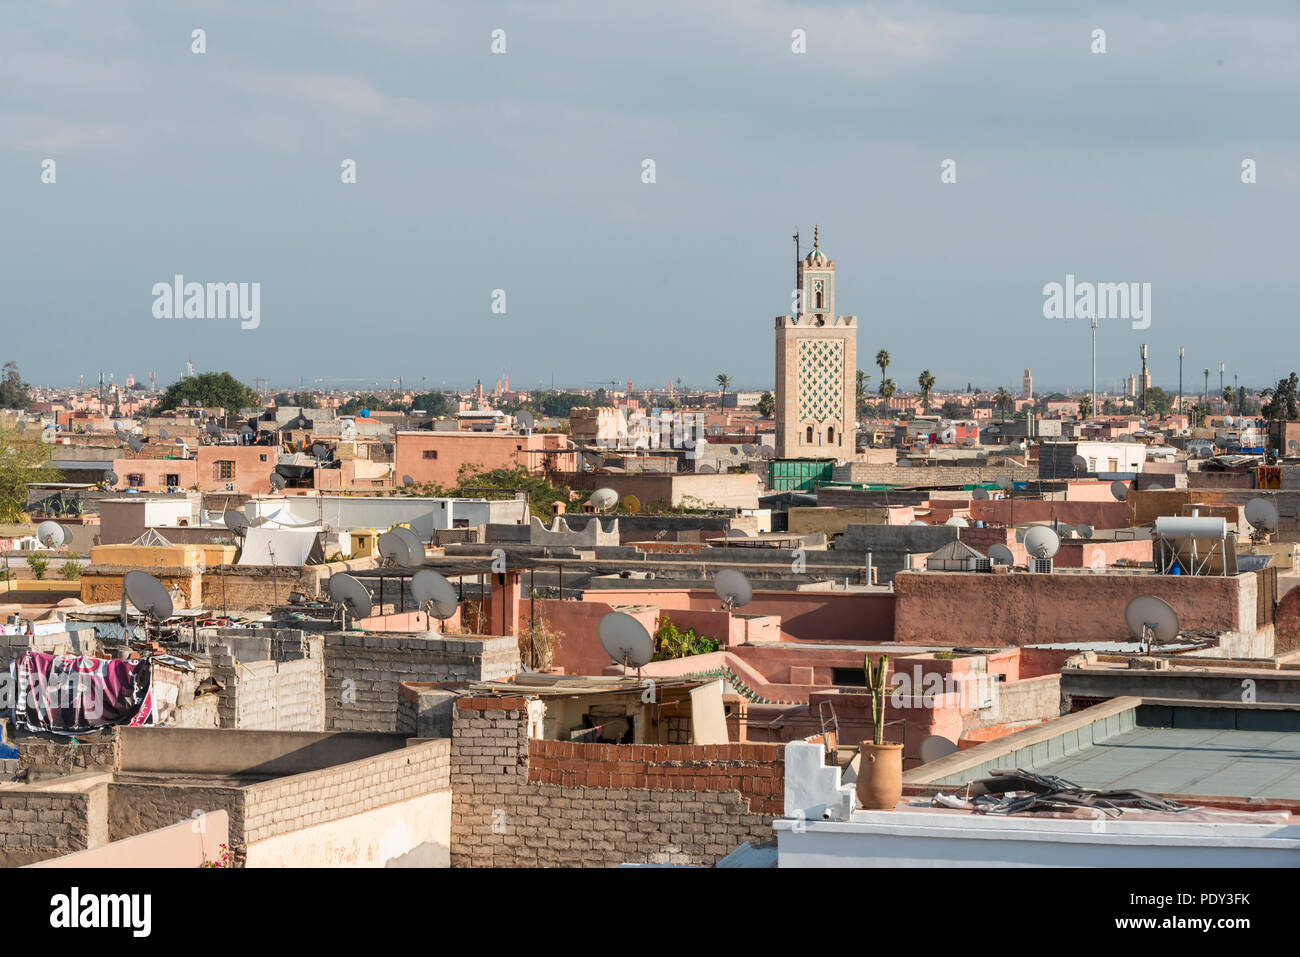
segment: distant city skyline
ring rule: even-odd
[[[1290,118],[1300,83],[1294,7],[1274,1],[1224,15],[1206,6],[1072,3],[1048,10],[1013,0],[971,14],[962,4],[770,3],[743,11],[671,0],[648,9],[582,4],[431,9],[415,1],[346,6],[287,1],[269,8],[198,4],[180,11],[160,2],[81,8],[74,19],[47,5],[13,8],[0,44],[0,170],[8,226],[0,237],[0,282],[9,359],[30,383],[69,386],[106,368],[172,383],[192,354],[196,370],[270,379],[277,391],[322,378],[471,386],[484,365],[508,371],[516,389],[592,385],[601,377],[648,386],[678,377],[701,388],[726,371],[741,391],[773,388],[772,318],[791,311],[794,231],[809,245],[815,223],[839,273],[838,312],[858,315],[860,368],[883,347],[900,391],[929,368],[939,391],[1017,386],[1028,365],[1038,394],[1087,388],[1091,346],[1087,321],[1044,318],[1044,287],[1069,275],[1094,283],[1151,283],[1149,329],[1108,317],[1097,330],[1097,387],[1111,389],[1138,368],[1138,344],[1149,343],[1153,382],[1177,382],[1177,349],[1185,347],[1184,393],[1195,394],[1203,367],[1263,389],[1289,373],[1300,282],[1294,271],[1294,223],[1300,220],[1300,152]],[[257,284],[259,320],[154,318],[155,289],[178,275],[202,284]],[[193,29],[205,30],[206,53],[192,53]],[[1090,50],[1097,28],[1106,30],[1106,53]],[[495,29],[505,30],[506,53],[491,52]],[[794,30],[805,32],[807,53],[791,50]]]

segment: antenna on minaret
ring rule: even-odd
[[[798,290],[799,281],[798,276],[798,272],[800,260],[800,237],[797,230],[793,237],[796,253],[795,259],[796,271],[796,287]],[[797,294],[796,299],[795,318],[797,321],[801,317],[802,295]]]

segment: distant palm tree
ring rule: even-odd
[[[864,371],[860,369],[856,371],[856,402],[859,412],[866,403],[866,395],[870,377]]]
[[[1092,416],[1092,401],[1090,395],[1084,395],[1079,402],[1079,409],[1080,417],[1085,419]]]
[[[880,387],[880,394],[886,403],[893,397],[896,391],[896,386],[892,379],[884,379]]]
[[[875,364],[881,369],[881,387],[883,396],[883,389],[887,367],[890,363],[890,355],[886,350],[882,349],[876,355]]]
[[[725,399],[725,395],[731,384],[731,377],[724,373],[720,373],[714,378],[721,390],[719,409],[722,408],[723,400]]]
[[[995,405],[1000,411],[1000,421],[1005,422],[1005,412],[1014,404],[1011,395],[1005,387],[1000,387],[995,395]]]
[[[935,383],[935,379],[928,369],[923,371],[918,377],[918,383],[920,387],[923,409],[927,414],[930,410],[930,401],[929,397]]]

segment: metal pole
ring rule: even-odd
[[[1184,350],[1181,346],[1179,349],[1179,381],[1178,410],[1180,415],[1183,411],[1182,405],[1183,383],[1183,368]]]
[[[1098,415],[1096,391],[1096,341],[1097,319],[1094,315],[1091,320],[1092,340],[1092,369],[1091,392],[1091,410],[1094,417]]]

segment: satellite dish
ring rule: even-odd
[[[955,442],[956,437],[956,433],[954,429],[945,429],[940,436],[940,441],[945,444],[951,444]]]
[[[711,474],[716,473],[716,469],[713,465],[705,464],[699,467],[696,471],[700,474]]]
[[[987,463],[988,459],[988,455],[983,452],[979,452],[975,458],[977,463],[982,465]]]
[[[445,577],[432,569],[422,568],[414,574],[411,580],[411,591],[418,605],[434,617],[444,621],[454,616],[459,605],[459,600],[455,589]]]
[[[1009,476],[1001,476],[997,478],[996,482],[999,488],[1004,491],[1010,491],[1014,489],[1014,480]]]
[[[391,564],[401,566],[408,566],[420,564],[413,552],[409,540],[402,535],[398,526],[380,534],[377,543],[380,554],[385,561]]]
[[[360,581],[349,575],[337,572],[328,579],[328,592],[331,599],[344,614],[344,624],[346,628],[346,615],[351,614],[354,619],[369,617],[373,609],[373,605],[370,593]]]
[[[977,488],[973,490],[972,497],[975,500],[990,500],[990,495],[987,489]]]
[[[641,509],[641,502],[635,495],[629,494],[622,498],[621,505],[624,510],[631,514],[638,514]]]
[[[239,429],[240,434],[246,436],[254,434],[254,430],[248,425],[244,425]]]
[[[630,666],[639,668],[653,660],[654,642],[645,628],[633,616],[620,612],[610,612],[603,616],[598,623],[598,636],[601,646],[614,662],[623,665],[625,670]]]
[[[165,441],[169,439],[170,435],[168,431],[164,428],[160,428],[158,434],[159,439]]]
[[[1202,459],[1207,459],[1211,457],[1211,447],[1202,445],[1196,450],[1196,457]]]
[[[1176,639],[1180,629],[1178,616],[1169,604],[1156,596],[1147,595],[1134,598],[1127,604],[1124,614],[1126,624],[1134,637],[1145,642],[1148,649],[1152,643],[1167,643]]]
[[[609,488],[598,488],[590,496],[589,501],[593,508],[600,512],[617,506],[619,499],[618,493],[614,490]]]
[[[770,459],[775,457],[775,449],[769,445],[762,445],[759,450],[760,456],[765,459]]]
[[[130,436],[127,441],[128,446],[133,452],[138,452],[142,449],[143,444],[137,436]]]
[[[730,569],[724,569],[713,574],[713,588],[715,593],[723,602],[725,608],[729,611],[734,607],[747,605],[752,598],[752,589],[748,580],[743,574],[738,571]]]
[[[126,573],[123,581],[124,593],[124,603],[128,600],[138,611],[157,622],[164,620],[172,615],[174,609],[171,597],[167,590],[158,579],[142,571],[133,570]]]
[[[1094,528],[1090,525],[1082,523],[1076,526],[1076,530],[1080,537],[1087,539],[1091,539],[1094,533]]]
[[[953,516],[945,522],[945,526],[960,527],[969,527],[969,523],[965,518],[958,516]]]
[[[1288,445],[1289,450],[1293,452],[1300,451],[1300,441],[1292,439]]]
[[[1072,469],[1073,467],[1076,472],[1084,472],[1088,471],[1088,462],[1082,455],[1074,455],[1071,460]]]
[[[402,477],[402,482],[403,486],[408,487],[413,487],[416,483],[412,476],[408,474],[404,474]]]
[[[284,477],[277,472],[272,472],[269,478],[269,483],[274,490],[282,490],[286,484]]]
[[[1111,493],[1114,498],[1119,501],[1125,501],[1128,493],[1128,486],[1122,481],[1116,480],[1111,483],[1110,488]]]
[[[319,443],[313,443],[311,450],[313,456],[319,460],[325,460],[328,455],[328,451],[325,446]]]
[[[940,735],[929,735],[920,742],[920,757],[924,765],[957,752],[959,748],[957,744],[949,739]]]
[[[105,472],[103,480],[108,486],[115,486],[119,480],[115,472],[110,470]]]
[[[738,446],[733,445],[729,447],[729,454],[733,456],[738,456],[742,453]]]
[[[515,419],[516,428],[523,430],[532,430],[535,426],[535,420],[532,414],[525,410],[521,410],[516,414]]]
[[[1044,525],[1035,525],[1026,531],[1024,541],[1027,552],[1032,556],[1039,558],[1051,558],[1058,552],[1060,543],[1059,536],[1051,527]]]
[[[1164,490],[1164,486],[1158,483],[1153,483],[1147,487],[1149,491],[1156,490]]]
[[[1247,521],[1256,529],[1260,531],[1271,532],[1276,530],[1279,517],[1277,508],[1269,500],[1262,498],[1256,498],[1249,501],[1245,507],[1244,512]]]
[[[1015,562],[1014,554],[1005,544],[995,543],[987,550],[987,557],[991,560],[994,565],[1014,566]]]
[[[54,428],[44,428],[41,433],[41,442],[45,444],[50,444],[55,441],[56,431]]]
[[[223,521],[227,529],[231,531],[236,535],[240,537],[244,536],[250,524],[247,516],[243,511],[236,509],[226,509],[223,514]]]
[[[70,536],[68,531],[65,527],[54,521],[47,520],[40,523],[37,529],[37,538],[45,548],[60,548],[67,542]]]
[[[968,447],[973,447],[975,444],[975,439],[972,437],[967,437],[964,442],[964,445]]]
[[[209,435],[218,436],[221,434],[221,429],[219,424],[215,421],[211,421],[206,425],[206,430]]]

